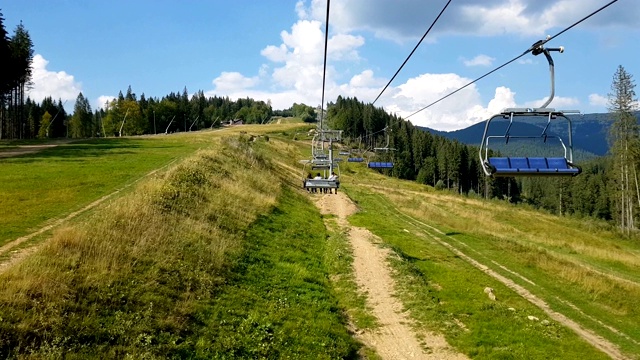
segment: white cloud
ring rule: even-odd
[[[473,66],[490,66],[492,65],[495,58],[482,54],[481,55],[477,55],[477,56],[470,60],[463,60],[463,64],[468,67]]]
[[[98,98],[94,104],[93,108],[96,109],[106,109],[108,103],[109,103],[116,99],[116,97],[107,95],[103,95],[98,97]]]
[[[240,90],[248,89],[254,87],[258,83],[259,79],[256,77],[248,78],[237,72],[223,72],[220,76],[213,80],[215,87],[214,91],[220,93],[225,93],[234,92]]]
[[[328,56],[330,60],[359,60],[357,49],[366,43],[363,37],[344,34],[337,34],[329,39],[328,44]]]
[[[507,108],[522,107],[538,107],[547,99],[543,99],[522,103],[516,102],[516,93],[504,86],[497,87],[493,97],[486,105],[481,100],[476,85],[471,85],[452,96],[415,114],[408,118],[413,124],[428,127],[439,130],[450,131],[464,128],[485,120]],[[412,114],[466,84],[470,81],[456,74],[424,74],[411,79],[388,92],[395,95],[381,98],[384,107],[388,112],[397,114],[406,118]],[[551,106],[562,110],[575,108],[580,103],[576,98],[555,96]]]
[[[543,36],[555,28],[563,28],[602,6],[602,0],[582,0],[578,7],[575,0],[483,0],[459,0],[451,3],[433,28],[428,38],[434,39],[443,34],[461,34],[477,36],[486,36],[502,34],[516,34],[530,36]],[[331,25],[341,32],[368,31],[378,37],[398,41],[419,38],[442,9],[445,1],[403,0],[396,1],[380,0],[333,0],[331,4]],[[624,27],[639,28],[640,6],[635,0],[612,5],[580,26],[584,28],[614,27]],[[326,14],[326,0],[312,0],[308,7],[299,1],[297,8],[304,9],[304,14],[309,18],[323,21]]]
[[[301,0],[297,2],[295,7],[298,18],[303,19],[307,19],[309,16],[307,12],[307,10],[304,4],[304,1]]]
[[[74,76],[62,71],[57,72],[48,70],[47,67],[49,63],[42,55],[37,54],[33,57],[32,66],[32,80],[33,84],[32,88],[28,90],[28,96],[35,101],[40,102],[46,97],[52,97],[54,101],[58,100],[75,102],[78,95],[81,91],[82,86],[81,83],[75,81]]]
[[[485,119],[507,107],[513,107],[515,103],[514,99],[515,95],[510,89],[503,87],[497,88],[495,95],[486,108],[482,104],[477,88],[474,83],[456,93],[455,98],[451,97],[444,100],[423,110],[408,118],[415,125],[424,126],[440,130],[454,130],[467,127]],[[392,98],[386,97],[381,101],[388,112],[397,114],[405,118],[417,111],[467,84],[470,80],[455,74],[423,74],[409,80],[390,92],[394,93]]]
[[[349,82],[349,86],[354,87],[360,88],[365,87],[377,87],[381,86],[385,84],[385,80],[378,78],[374,78],[373,71],[371,70],[366,70],[361,73],[353,76]]]
[[[226,95],[232,98],[248,96],[263,100],[270,99],[274,107],[281,109],[290,107],[296,101],[315,106],[320,104],[322,96],[323,61],[324,55],[324,35],[322,22],[317,20],[305,20],[309,13],[299,1],[295,8],[300,19],[291,27],[291,31],[281,31],[282,44],[276,45],[268,45],[260,52],[271,64],[263,64],[259,70],[259,77],[248,78],[239,73],[224,73],[214,80],[215,89],[209,94]],[[358,62],[360,58],[357,50],[366,42],[363,37],[342,33],[329,37],[328,56],[330,61]],[[340,94],[348,96],[336,82],[341,75],[336,72],[333,66],[329,63],[326,74],[326,100],[334,99]],[[373,82],[380,81],[373,78],[373,75],[364,72],[354,77],[356,83]],[[260,79],[271,84],[268,90],[249,90],[257,85]]]
[[[599,106],[606,107],[608,104],[608,98],[599,94],[589,94],[589,104],[593,106]]]
[[[282,44],[278,47],[270,45],[261,51],[261,55],[265,57],[269,60],[273,62],[285,62],[287,57],[287,52],[288,52],[286,44]]]

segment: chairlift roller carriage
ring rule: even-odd
[[[539,108],[508,108],[490,118],[486,122],[482,140],[479,150],[479,157],[485,175],[493,177],[564,176],[576,176],[582,171],[573,161],[572,124],[567,114],[579,114],[579,110],[557,110],[547,107],[554,98],[554,64],[550,52],[554,51],[563,52],[565,48],[543,48],[543,40],[533,45],[532,55],[544,54],[549,64],[551,84],[551,93],[549,99]],[[558,150],[563,149],[563,156],[547,157],[530,156],[520,157],[489,157],[490,141],[495,140],[502,140],[506,144],[515,139],[523,139],[542,140],[545,144],[549,140],[558,142]],[[511,134],[512,126],[516,120],[523,120],[529,123],[536,121],[547,121],[541,133],[537,135],[529,135]],[[549,133],[551,121],[562,120],[567,122],[568,141],[566,145],[560,136]],[[492,122],[497,119],[508,120],[506,131],[499,135],[491,135],[489,130]]]

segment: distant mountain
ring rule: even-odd
[[[608,137],[609,127],[612,121],[609,113],[591,113],[593,114],[573,115],[569,116],[572,122],[573,132],[573,144],[575,153],[586,152],[599,156],[605,155],[609,151]],[[482,139],[485,127],[485,121],[463,129],[449,132],[436,130],[425,127],[421,127],[423,130],[470,145],[479,145]],[[538,121],[536,122],[514,122],[510,130],[510,134],[540,134],[546,123]],[[566,126],[566,122],[558,122],[552,121],[551,125],[548,130],[548,134],[553,135],[560,135],[564,142],[568,143],[568,138]],[[495,120],[491,122],[490,135],[504,134],[508,122]],[[640,122],[640,111],[636,115]]]

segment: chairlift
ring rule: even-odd
[[[386,139],[386,145],[383,147],[373,147],[374,153],[380,153],[382,152],[387,153],[391,151],[395,151],[395,149],[389,147],[390,141],[389,132],[391,131],[388,126],[384,128]],[[367,168],[380,169],[390,169],[394,167],[394,162],[368,161]]]
[[[352,148],[348,153],[350,156],[347,158],[347,162],[361,163],[365,161],[363,156],[362,155],[363,151],[362,146],[362,138],[363,137],[359,136],[358,141],[358,147],[356,148]]]
[[[322,130],[320,129],[315,132],[312,142],[312,159],[300,161],[304,164],[302,172],[303,182],[303,188],[314,191],[318,189],[325,190],[338,189],[340,183],[338,179],[330,179],[330,175],[336,173],[340,175],[339,164],[343,159],[333,157],[333,142],[342,140],[342,130]],[[320,179],[306,176],[315,170],[321,170]],[[328,141],[328,147],[324,146]]]
[[[557,110],[547,107],[554,98],[554,63],[550,55],[551,51],[563,52],[565,48],[544,48],[542,44],[536,47],[534,43],[533,55],[544,54],[549,64],[551,84],[551,93],[549,99],[539,108],[508,108],[488,119],[485,124],[485,128],[479,150],[479,156],[483,171],[489,177],[505,177],[554,176],[574,176],[580,174],[581,170],[573,161],[572,124],[567,114],[579,114],[579,110]],[[529,139],[546,144],[557,141],[557,149],[560,155],[551,157],[529,156],[520,156],[490,157],[490,141],[499,140],[507,144],[519,139]],[[512,133],[514,122],[519,120],[528,123],[532,123],[536,121],[547,121],[540,135]],[[551,121],[564,120],[567,124],[568,141],[566,145],[560,136],[550,133]],[[489,132],[491,122],[498,119],[507,120],[506,129],[503,134],[493,135]]]
[[[340,174],[339,166],[324,166],[314,165],[308,160],[303,168],[302,175],[303,179],[302,184],[303,189],[314,191],[320,190],[323,191],[327,189],[331,190],[335,188],[336,194],[340,184],[339,178]],[[308,170],[308,164],[312,170],[322,170],[319,178],[313,174]],[[330,175],[334,174],[338,174],[338,178],[334,179],[330,178]],[[311,177],[307,176],[311,173]]]

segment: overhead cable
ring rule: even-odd
[[[554,35],[546,38],[535,43],[528,49],[524,52],[511,60],[505,63],[485,74],[450,93],[444,96],[411,114],[404,119],[406,119],[434,105],[469,86],[502,68],[512,63],[537,48],[541,47],[550,41],[591,17],[619,0],[613,0],[586,16]]]
[[[372,105],[376,102],[392,82],[416,50],[427,35],[439,19],[448,6],[452,0],[448,0],[448,1],[435,19],[419,41],[411,52],[393,76],[385,86],[380,93],[373,102]]]
[[[329,20],[330,0],[327,0],[326,20],[325,33],[324,56],[323,74],[322,87],[321,113],[320,116],[320,130],[323,130],[324,104],[325,90],[326,71],[327,65],[327,56],[328,36]]]

